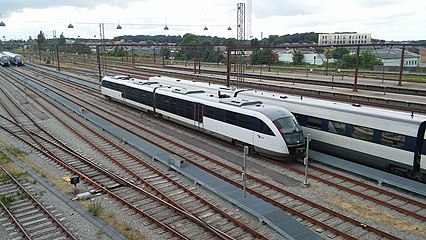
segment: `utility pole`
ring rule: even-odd
[[[354,82],[353,91],[356,92],[358,91],[357,88],[358,73],[359,65],[359,57],[360,49],[360,45],[357,45],[356,58],[355,69],[355,73]]]
[[[244,75],[245,61],[244,56],[245,46],[244,48],[245,42],[245,3],[238,3],[237,6],[237,52],[236,50],[237,56],[237,86],[242,88],[244,81]]]
[[[402,76],[404,68],[404,58],[405,48],[405,44],[403,44],[402,47],[401,59],[400,64],[400,68],[399,79],[398,86],[402,86]]]

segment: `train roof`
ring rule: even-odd
[[[180,98],[195,98],[200,101],[206,101],[221,104],[225,104],[231,108],[236,107],[259,112],[273,120],[283,117],[292,116],[291,112],[281,107],[274,106],[267,104],[265,105],[262,101],[254,99],[249,99],[242,97],[235,97],[227,95],[222,95],[219,93],[208,90],[202,85],[194,84],[196,85],[184,85],[178,84],[181,80],[176,81],[172,78],[167,78],[168,81],[155,81],[159,78],[151,78],[147,80],[138,79],[123,75],[116,76],[107,76],[102,79],[105,80],[119,83],[124,85],[142,89],[150,89],[152,92],[155,88],[157,92],[185,95]]]
[[[288,109],[291,111],[296,110],[303,110],[303,107],[310,108],[315,108],[320,112],[323,110],[338,111],[344,113],[362,115],[372,117],[379,117],[384,119],[395,120],[406,122],[422,122],[426,120],[426,116],[421,114],[414,114],[406,112],[387,109],[356,104],[317,99],[308,97],[303,97],[265,91],[246,89],[239,89],[231,87],[227,87],[219,84],[213,84],[202,82],[197,82],[166,77],[159,77],[151,77],[149,81],[155,81],[164,83],[169,82],[175,82],[185,86],[190,85],[203,87],[204,88],[211,92],[221,91],[222,94],[226,94],[230,96],[235,96],[235,95],[250,99],[261,99],[264,103],[268,98],[268,103],[276,102],[283,105],[284,108],[294,107],[295,109]],[[314,115],[315,115],[315,112],[310,112]],[[296,109],[296,106],[300,107]]]
[[[12,57],[18,56],[22,56],[19,54],[14,53],[10,52],[5,51],[1,52],[5,55]]]

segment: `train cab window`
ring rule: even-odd
[[[317,129],[321,129],[322,127],[322,120],[320,118],[312,117],[308,116],[306,120],[306,126],[309,127],[315,128]]]
[[[425,155],[426,155],[426,131],[425,129],[425,133],[423,141],[423,149],[422,154]]]
[[[423,143],[423,153],[421,154],[426,155],[426,139]]]
[[[372,142],[373,140],[373,136],[374,130],[370,128],[358,126],[353,126],[352,137],[359,139],[368,141]]]
[[[281,134],[288,133],[292,133],[301,131],[301,127],[300,126],[294,117],[290,116],[291,117],[286,117],[278,119],[273,121],[274,125],[277,127]]]
[[[381,143],[384,145],[396,148],[400,148],[401,149],[404,147],[405,143],[405,137],[406,136],[395,133],[387,132],[383,131],[382,134]]]
[[[346,124],[341,122],[333,121],[329,120],[331,121],[328,121],[328,131],[332,133],[335,133],[341,135],[345,135],[346,133]]]

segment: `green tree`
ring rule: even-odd
[[[339,62],[339,67],[344,68],[354,68],[356,63],[356,56],[354,54],[348,53],[342,56]]]
[[[46,39],[43,32],[41,30],[37,37],[37,46],[39,55],[39,59],[41,62],[41,50],[45,49],[44,48],[44,44],[45,46]]]
[[[184,35],[180,44],[181,48],[177,56],[178,59],[185,60],[189,60],[194,59],[194,57],[198,52],[198,48],[193,46],[195,45],[199,45],[200,41],[199,37],[193,34],[189,33],[188,33]]]
[[[237,44],[237,40],[234,38],[228,38],[230,39],[226,39],[223,41],[223,45],[232,46],[238,45]]]
[[[45,49],[44,48],[44,44],[45,46],[46,39],[43,32],[41,30],[37,37],[37,42],[39,50]]]
[[[368,49],[360,53],[360,68],[367,69],[373,69],[375,65],[383,65],[383,64],[382,60],[378,58],[376,54],[370,49]]]
[[[126,52],[127,53],[123,47],[121,46],[116,46],[114,49],[113,53],[111,54],[114,56],[118,57],[122,57],[126,56]]]
[[[303,62],[304,58],[304,54],[299,50],[295,50],[297,49],[293,50],[292,61],[293,59],[293,64],[297,65],[301,65]]]
[[[216,58],[217,53],[214,49],[213,44],[214,44],[212,40],[207,39],[203,39],[201,43],[202,46],[199,47],[201,61],[206,62],[216,62],[217,56]]]
[[[256,38],[250,40],[250,45],[255,46],[259,46],[260,44],[259,40]]]
[[[261,47],[261,49],[252,53],[251,62],[252,65],[259,65],[268,64],[272,62],[274,56],[272,50],[268,48],[269,49],[262,49]]]
[[[332,51],[332,57],[336,60],[338,65],[340,64],[340,62],[345,54],[349,54],[350,53],[348,49],[346,48],[337,48]]]
[[[169,59],[171,52],[170,48],[166,46],[167,47],[162,47],[160,51],[160,55],[164,57],[165,59]]]
[[[66,44],[66,39],[63,33],[63,31],[60,35],[59,39],[58,40],[58,44],[63,46],[64,45]]]

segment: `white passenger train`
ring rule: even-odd
[[[136,79],[125,76],[107,76],[102,79],[101,88],[102,93],[109,98],[160,116],[236,144],[249,146],[258,153],[280,159],[302,157],[305,149],[305,141],[302,129],[294,116],[287,110],[281,107],[273,106],[254,99],[250,100],[239,98],[229,97],[223,94],[209,94],[201,87],[181,87],[176,84],[164,84],[151,80],[144,80]]]
[[[178,84],[182,87],[199,87],[212,94],[219,91],[224,94],[234,97],[241,97],[245,99],[258,99],[267,104],[286,108],[295,115],[302,127],[305,134],[310,133],[312,137],[311,148],[332,155],[415,179],[426,182],[426,148],[425,137],[426,115],[415,114],[352,104],[334,102],[304,97],[288,96],[278,93],[254,90],[227,88],[221,85],[204,83],[165,77],[153,77],[149,80],[167,84]]]
[[[22,56],[21,55],[10,52],[4,51],[3,54],[4,55],[8,56],[9,60],[9,64],[12,65],[18,66],[22,66],[24,65]]]
[[[0,65],[3,67],[8,67],[9,65],[9,57],[7,55],[0,53]]]

